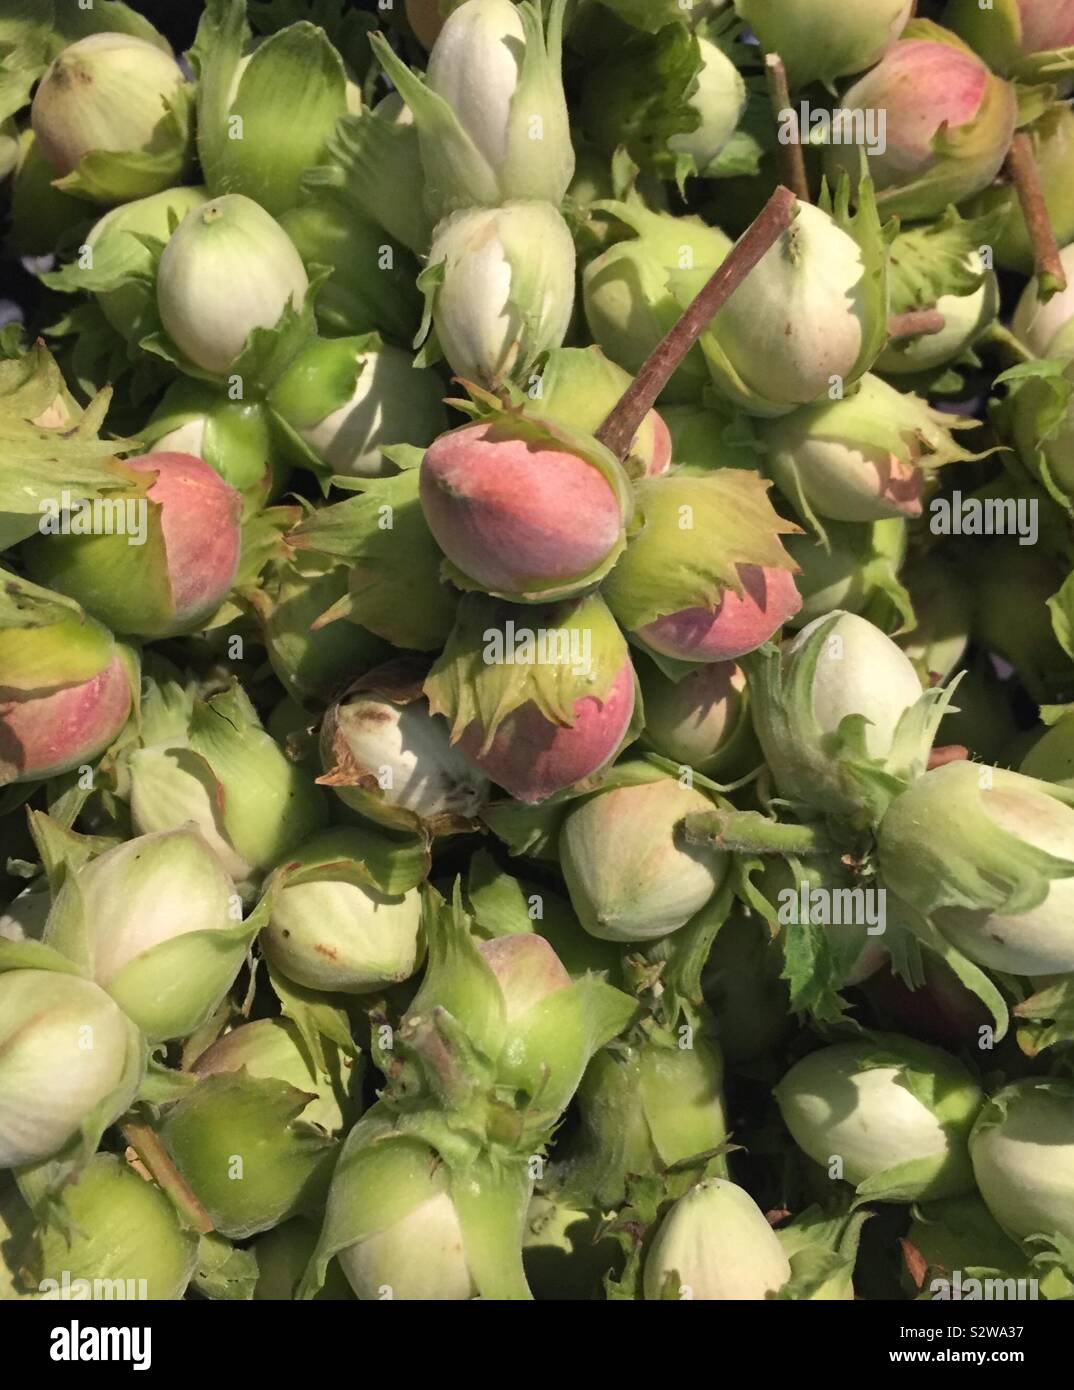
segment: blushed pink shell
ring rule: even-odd
[[[34,698],[6,701],[0,698],[0,782],[48,777],[90,761],[114,740],[128,718],[132,699],[127,669],[117,653],[109,665],[89,681]]]
[[[807,441],[794,455],[803,492],[819,514],[838,521],[855,522],[872,521],[888,516],[919,517],[922,511],[925,476],[916,464],[879,449],[859,449],[833,442],[830,446],[822,438]]]
[[[633,668],[628,658],[603,702],[588,695],[574,702],[575,723],[571,728],[549,723],[531,701],[510,714],[499,727],[488,752],[480,754],[482,731],[475,722],[464,731],[459,746],[482,771],[519,801],[532,805],[597,772],[615,755],[627,731],[634,710],[635,689]]]
[[[1074,0],[1018,0],[1022,29],[1022,52],[1026,55],[1074,45]]]
[[[157,477],[147,493],[151,501],[158,503],[176,619],[184,622],[211,611],[225,598],[234,580],[240,558],[242,497],[200,458],[183,453],[157,452],[125,461],[125,466],[140,472],[157,471]]]
[[[924,473],[912,463],[906,462],[891,454],[888,459],[886,468],[882,465],[877,465],[878,496],[898,514],[910,518],[921,516],[924,484]]]
[[[792,575],[783,569],[744,565],[738,568],[744,591],[741,596],[728,589],[715,610],[704,607],[689,608],[660,618],[640,629],[638,634],[653,650],[669,657],[692,662],[730,661],[753,651],[767,640],[801,608],[801,600]]]
[[[506,1022],[510,1024],[552,994],[571,987],[572,979],[545,938],[529,932],[504,935],[482,943],[478,947],[479,952],[496,977],[503,993],[506,1009]]]
[[[848,98],[855,108],[877,107],[886,110],[886,149],[877,162],[890,172],[912,172],[930,165],[934,158],[930,142],[944,123],[955,129],[976,119],[990,79],[989,70],[979,58],[943,43],[912,39],[898,42],[872,71],[856,84]]]
[[[619,500],[599,470],[575,454],[514,438],[497,426],[477,423],[440,436],[426,451],[421,468],[420,496],[427,523],[443,553],[475,583],[494,593],[523,594],[583,579],[606,558],[620,537],[622,522]]]
[[[673,443],[669,428],[661,415],[654,409],[649,412],[653,427],[653,447],[646,475],[650,477],[660,476],[667,472],[671,464]]]
[[[711,662],[696,667],[676,683],[668,682],[654,669],[654,684],[641,680],[646,718],[646,734],[657,752],[681,762],[697,766],[719,754],[737,732],[742,716],[746,679],[741,667],[733,662]]]

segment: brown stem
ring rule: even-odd
[[[778,52],[765,55],[765,72],[771,104],[778,123],[782,124],[786,116],[790,118],[787,130],[788,141],[778,140],[780,159],[784,181],[802,202],[810,201],[808,182],[797,114],[792,106],[788,80],[784,63]]]
[[[1022,132],[1015,134],[1004,169],[1016,188],[1033,249],[1036,270],[1040,286],[1040,298],[1046,299],[1066,288],[1067,281],[1059,254],[1059,249],[1043,193],[1032,143],[1028,134]]]
[[[781,186],[676,323],[654,349],[627,390],[597,432],[596,437],[621,460],[626,457],[639,427],[673,374],[715,315],[792,222],[797,200],[790,190]]]
[[[927,769],[931,770],[954,762],[968,760],[969,752],[965,746],[959,745],[945,745],[947,746],[934,747],[929,754]]]
[[[946,322],[944,315],[935,309],[911,311],[889,317],[887,324],[887,333],[890,341],[937,334],[944,329]]]
[[[128,1143],[161,1189],[169,1196],[188,1226],[201,1235],[209,1233],[214,1229],[211,1219],[177,1170],[160,1139],[149,1125],[138,1121],[128,1121],[121,1126],[121,1130]]]

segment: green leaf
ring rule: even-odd
[[[430,866],[429,846],[423,836],[357,821],[334,831],[323,832],[319,839],[322,849],[316,859],[306,852],[299,861],[283,860],[278,871],[282,886],[320,881],[346,881],[361,887],[370,887],[387,896],[400,896],[426,880]]]
[[[773,122],[771,102],[764,79],[759,77],[746,77],[747,103],[736,130],[716,158],[702,172],[706,178],[754,177],[760,172],[762,160],[776,148],[775,126]]]
[[[116,839],[83,835],[63,826],[49,815],[39,811],[31,811],[29,815],[30,829],[52,892],[57,892],[69,874],[75,873],[95,856],[115,846]]]
[[[180,1099],[197,1085],[197,1078],[188,1072],[176,1070],[165,1065],[151,1055],[137,1098],[137,1102],[156,1107],[163,1107]]]
[[[533,1185],[526,1159],[508,1164],[482,1158],[471,1167],[452,1174],[451,1191],[457,1212],[467,1259],[480,1298],[498,1300],[532,1300],[522,1264],[522,1242],[526,1217]]]
[[[84,155],[71,173],[54,181],[53,186],[61,192],[107,204],[122,203],[145,197],[182,183],[193,154],[193,124],[194,94],[191,84],[184,84],[167,101],[167,111],[152,136],[152,150],[115,152],[102,150],[93,150]]]
[[[249,33],[245,18],[245,0],[207,0],[199,23],[195,43],[188,56],[198,76],[197,145],[199,157],[207,185],[212,188],[220,186],[228,157],[230,95],[233,82]]]
[[[268,974],[273,990],[280,1002],[282,1014],[296,1025],[318,1072],[325,1072],[328,1067],[321,1038],[337,1046],[345,1055],[357,1058],[359,1053],[351,1032],[346,1008],[342,1002],[335,1002],[334,996],[300,986],[289,980],[268,963]]]
[[[1034,1056],[1057,1044],[1074,1040],[1074,978],[1062,977],[1016,1004],[1012,1011],[1019,1025],[1018,1038],[1020,1048],[1030,1056]]]
[[[614,50],[607,61],[588,73],[582,101],[582,121],[589,133],[610,152],[622,145],[642,168],[659,169],[665,176],[673,172],[675,160],[667,146],[671,137],[696,130],[701,118],[691,102],[703,64],[697,37],[685,24],[674,23],[647,34],[634,34]]]
[[[468,594],[460,601],[452,634],[423,686],[433,713],[444,715],[450,723],[452,740],[457,740],[474,721],[483,733],[482,753],[488,751],[503,720],[522,706],[532,702],[548,722],[564,727],[574,726],[576,702],[585,698],[605,701],[628,658],[625,640],[600,597],[595,595],[543,609],[532,619],[547,643],[543,660],[537,644],[539,634],[528,626],[526,610],[507,606],[482,594]],[[527,635],[533,649],[530,658],[515,645]]]
[[[942,959],[963,985],[983,1003],[992,1017],[995,1040],[1000,1042],[1009,1030],[1010,1016],[1007,1001],[989,974],[978,966],[955,947],[935,928],[929,919],[914,911],[893,894],[889,894],[888,908],[893,924],[903,928],[923,946]],[[892,941],[897,942],[901,933],[892,932]]]
[[[466,903],[478,930],[491,938],[512,934],[534,932],[536,922],[531,914],[531,896],[522,882],[500,870],[495,860],[487,850],[478,850],[470,859],[466,890]],[[540,899],[543,908],[543,894]]]
[[[510,798],[487,805],[481,813],[481,820],[507,845],[511,855],[524,855],[540,859],[557,860],[556,847],[559,830],[570,808],[569,801],[549,801],[537,806],[527,806]]]
[[[416,468],[388,478],[363,480],[361,495],[314,512],[293,531],[291,541],[298,549],[310,549],[351,565],[349,615],[356,623],[398,646],[422,652],[441,648],[453,626],[457,596],[440,579],[442,556],[428,528],[420,502]]]
[[[91,6],[61,3],[55,16],[53,42],[60,48],[91,34],[102,32],[128,34],[150,43],[164,51],[171,53],[170,45],[151,23],[122,0],[94,0]],[[30,6],[36,13],[45,8],[40,0],[29,0]]]
[[[116,455],[136,447],[130,442],[101,440],[98,435],[111,398],[110,391],[97,396],[81,416],[76,405],[69,410],[75,422],[48,427],[31,423],[58,401],[67,401],[67,392],[55,361],[40,342],[25,356],[0,362],[0,453],[4,462],[0,475],[0,512],[24,519],[21,539],[37,530],[44,502],[56,507],[65,490],[74,501],[121,494],[136,494],[142,490],[124,471]]]
[[[347,0],[248,0],[247,8],[251,25],[259,34],[273,33],[299,21],[307,21],[323,30],[358,81],[364,78],[372,62],[369,34],[376,29],[375,17],[350,8]]]
[[[826,1211],[819,1206],[809,1207],[775,1231],[792,1264],[792,1280],[779,1291],[779,1298],[841,1298],[849,1285],[863,1228],[871,1213],[853,1211],[849,1200],[839,1200],[834,1211]],[[795,1261],[798,1256],[808,1257],[800,1264]]]
[[[8,119],[28,103],[31,89],[50,61],[71,43],[98,32],[124,33],[148,42],[170,54],[170,45],[147,20],[119,0],[99,0],[87,7],[65,0],[58,8],[55,0],[5,0],[0,24],[0,121]]]
[[[113,661],[116,644],[108,631],[87,616],[74,601],[39,587],[0,566],[0,663],[4,688],[31,693],[82,683],[95,677]]]
[[[1051,615],[1052,627],[1058,642],[1068,656],[1074,659],[1074,571],[1064,581],[1057,593],[1047,600],[1047,605]]]
[[[327,1185],[338,1144],[321,1131],[300,1121],[312,1095],[276,1078],[253,1078],[244,1070],[206,1075],[181,1099],[167,1110],[158,1131],[174,1162],[222,1234],[243,1237],[264,1228],[265,1202],[282,1205],[271,1225],[300,1209],[314,1210]],[[240,1152],[247,1170],[240,1182],[229,1180],[230,1146],[238,1140],[244,1147]]]
[[[501,201],[501,192],[496,173],[486,157],[478,148],[449,103],[435,92],[396,55],[382,33],[370,35],[370,42],[384,71],[411,110],[422,141],[426,205],[442,216],[458,204],[456,190],[466,189],[471,205],[493,207]],[[433,164],[423,152],[434,143],[438,157]]]
[[[341,58],[322,30],[302,21],[268,37],[257,47],[243,73],[227,119],[242,137],[225,139],[214,152],[211,188],[213,194],[240,193],[254,198],[275,216],[298,204],[305,174],[325,156],[327,142],[337,122],[346,112],[346,76]]]
[[[145,354],[137,342],[127,342],[109,323],[96,299],[72,304],[60,320],[48,326],[46,331],[50,336],[68,340],[61,345],[65,348],[64,368],[73,383],[88,397],[111,392],[113,385],[122,384],[121,407],[135,415],[131,422],[135,428],[143,424],[141,407],[172,381],[173,373],[162,362]],[[114,447],[117,454],[128,451],[117,443]],[[148,303],[155,306],[155,298]]]
[[[419,1016],[427,1012],[445,1010],[456,1019],[463,1021],[467,1036],[486,1058],[493,1060],[498,1056],[506,1036],[507,1022],[503,995],[495,975],[478,951],[470,930],[470,919],[462,908],[460,888],[456,885],[453,903],[430,906],[427,916],[428,960],[425,976],[408,1012],[409,1016]]]
[[[778,537],[797,528],[777,514],[767,496],[770,485],[757,474],[735,469],[720,469],[704,476],[669,475],[638,482],[634,531],[626,551],[603,585],[604,596],[620,624],[635,631],[660,617],[690,607],[705,606],[715,609],[727,589],[742,593],[741,565],[793,569],[793,564]]]
[[[251,1301],[258,1278],[256,1250],[239,1248],[214,1232],[200,1237],[198,1261],[191,1284],[203,1297],[216,1301]]]
[[[328,143],[325,163],[306,174],[306,188],[315,195],[327,190],[338,196],[364,219],[372,218],[393,238],[412,251],[422,254],[429,248],[433,224],[425,210],[422,196],[423,182],[416,129],[413,125],[395,123],[372,111],[363,111],[360,116],[349,115],[341,119]]]
[[[80,975],[85,973],[76,962],[42,942],[30,940],[16,942],[0,939],[0,973],[21,969],[50,970],[66,974]]]
[[[971,295],[979,288],[987,272],[970,264],[970,259],[981,247],[993,245],[1004,220],[1003,214],[994,212],[979,218],[962,219],[954,207],[949,207],[940,219],[911,227],[897,236],[890,248],[891,314],[933,307],[941,297],[948,295],[962,297]]]
[[[844,173],[840,177],[833,201],[825,187],[819,204],[829,212],[836,224],[856,242],[862,254],[864,274],[860,292],[863,302],[864,331],[860,354],[849,381],[853,381],[869,370],[887,342],[887,321],[890,297],[889,278],[889,247],[894,231],[893,225],[882,226],[874,186],[870,178],[860,179],[856,191],[856,212],[850,213],[850,180]]]
[[[660,980],[662,990],[655,1012],[656,1017],[669,1029],[677,1029],[684,1018],[693,1028],[699,1025],[703,1003],[701,977],[717,933],[727,918],[733,901],[732,876],[729,873],[706,905],[680,929],[644,950],[645,958],[652,963],[662,965]]]
[[[926,917],[945,905],[1017,915],[1038,906],[1047,897],[1052,880],[1074,877],[1074,858],[1049,853],[1003,828],[987,813],[982,792],[993,785],[1001,791],[1009,780],[1018,785],[1017,775],[996,767],[984,769],[970,762],[955,762],[932,771],[928,782],[919,782],[900,797],[885,818],[880,836],[879,863],[889,885],[897,882],[900,896]],[[1037,782],[1037,789],[1068,805],[1074,801],[1074,793],[1059,786]]]
[[[856,1202],[859,1206],[873,1201],[894,1202],[909,1202],[919,1195],[935,1173],[936,1159],[919,1159],[903,1162],[869,1177],[858,1184]]]
[[[634,28],[653,35],[669,25],[685,25],[688,21],[689,10],[684,8],[679,0],[600,0],[601,5],[612,12],[617,18]]]
[[[242,522],[240,559],[234,587],[240,590],[255,585],[266,565],[272,561],[283,558],[286,552],[285,535],[298,519],[298,509],[293,507],[271,507],[247,515]]]

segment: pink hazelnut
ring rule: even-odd
[[[127,720],[132,700],[129,677],[123,660],[117,652],[110,663],[94,677],[80,684],[64,687],[45,694],[9,700],[0,699],[0,783],[47,778],[92,760],[116,738]]]
[[[421,468],[420,495],[427,523],[441,549],[456,568],[478,588],[511,597],[560,597],[578,591],[598,579],[622,547],[626,488],[617,488],[606,471],[580,454],[512,434],[509,424],[479,423],[444,434],[427,449]]]
[[[784,569],[742,565],[738,568],[744,591],[740,596],[728,588],[716,608],[694,607],[664,616],[641,628],[637,634],[651,649],[666,656],[690,662],[719,662],[733,660],[761,646],[801,608],[801,599],[792,574]]]
[[[507,716],[500,725],[487,752],[481,753],[482,731],[476,722],[467,727],[459,743],[462,750],[488,777],[520,801],[531,805],[595,774],[615,756],[628,730],[635,706],[634,669],[627,658],[603,702],[589,695],[574,702],[574,726],[562,726],[547,720],[533,702],[526,703]]]

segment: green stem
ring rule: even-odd
[[[396,1035],[398,1042],[420,1062],[427,1080],[445,1106],[460,1112],[470,1105],[479,1087],[479,1080],[475,1074],[475,1063],[464,1031],[446,1009],[437,1006],[429,1014],[419,1013],[410,1015]]]
[[[724,851],[745,854],[779,854],[810,855],[831,851],[833,845],[827,833],[818,826],[785,824],[770,819],[756,811],[733,811],[715,810],[685,817],[685,831],[687,840],[692,843],[703,843]]]

